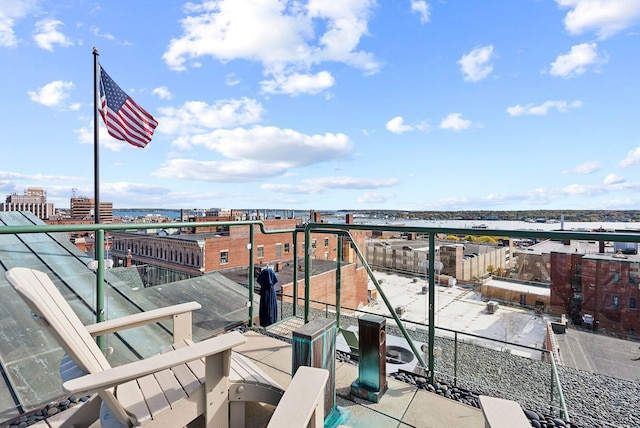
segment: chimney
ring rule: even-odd
[[[346,215],[346,224],[354,224],[354,215],[351,213],[347,214]]]
[[[132,258],[131,249],[129,249],[126,258],[126,263],[125,267],[131,267],[132,263]]]
[[[311,218],[312,223],[320,223],[321,221],[321,213],[313,211],[312,214],[312,220]]]

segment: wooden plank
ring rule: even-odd
[[[116,397],[118,398],[118,402],[126,409],[129,414],[133,415],[139,424],[151,420],[151,416],[137,382],[135,381],[136,380],[124,383],[118,386],[116,390]]]
[[[482,395],[479,398],[480,406],[483,412],[485,419],[485,424],[486,428],[530,428],[531,425],[520,405],[515,401]]]
[[[99,323],[88,325],[86,328],[92,336],[102,335],[149,324],[168,320],[172,320],[175,315],[187,313],[201,308],[200,304],[196,302],[188,302],[186,303],[169,306],[117,318]]]
[[[278,384],[259,368],[248,358],[235,352],[233,361],[236,369],[242,374],[244,382],[276,386],[281,388]]]
[[[154,418],[171,407],[164,394],[154,375],[148,375],[137,379],[140,390],[153,419]]]
[[[174,373],[174,369],[168,369],[157,373],[154,375],[170,406],[173,408],[174,404],[180,400],[187,397],[186,393],[179,382]],[[184,367],[184,364],[176,367],[177,368]]]
[[[180,384],[182,389],[188,396],[192,396],[201,386],[201,382],[194,374],[189,368],[186,364],[182,364],[171,369],[176,379]]]
[[[323,424],[324,414],[324,389],[329,376],[329,370],[304,366],[300,366],[272,416],[267,428],[288,427],[307,427],[309,423],[312,426],[320,428]]]
[[[129,380],[189,362],[197,361],[201,358],[229,351],[235,346],[245,343],[247,339],[237,332],[232,332],[209,339],[184,348],[161,354],[96,373],[67,381],[62,385],[65,390],[72,393],[96,391],[104,388],[108,388]]]

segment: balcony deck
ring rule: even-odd
[[[336,361],[336,398],[338,406],[349,411],[349,417],[342,425],[354,428],[362,427],[399,428],[409,427],[424,428],[450,426],[463,426],[467,428],[484,428],[484,418],[481,410],[419,389],[415,386],[389,378],[389,389],[378,403],[372,403],[350,395],[350,385],[358,376],[358,366],[349,363]],[[248,342],[235,350],[251,359],[271,377],[285,387],[291,382],[292,347],[288,342],[264,335],[254,331],[250,331],[244,334]],[[254,404],[247,406],[247,428],[256,428],[266,426],[274,407],[267,405]],[[64,411],[32,426],[38,428],[59,428],[66,415]]]

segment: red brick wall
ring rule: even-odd
[[[640,315],[637,308],[640,303],[640,291],[638,283],[631,283],[629,274],[632,263],[621,261],[590,259],[583,259],[583,302],[582,307],[583,313],[590,313],[594,315],[594,319],[597,323],[597,329],[626,334],[631,330],[635,332],[640,332]],[[630,308],[630,298],[636,299],[636,308]],[[614,303],[617,298],[617,305]]]
[[[366,271],[363,266],[358,268],[356,264],[350,264],[342,267],[341,276],[341,307],[346,311],[357,309],[360,304],[367,305],[367,276]],[[335,310],[336,296],[336,271],[334,270],[319,275],[313,276],[311,282],[310,301],[319,303],[312,303],[311,307],[322,309],[326,308],[323,302],[332,305],[331,310]],[[304,298],[305,294],[304,279],[298,280],[298,291],[299,305],[304,305]],[[283,285],[283,292],[285,296],[285,301],[292,301],[293,291],[293,283]]]
[[[581,262],[582,255],[577,255],[566,253],[562,253],[552,252],[550,256],[550,278],[551,282],[550,289],[550,307],[551,313],[556,315],[567,314],[571,312],[570,304],[573,291],[571,287],[571,279],[575,272],[575,265]]]
[[[249,251],[247,247],[249,240],[249,226],[232,228],[231,235],[207,239],[205,245],[205,272],[210,272],[222,269],[245,266],[249,265]],[[282,260],[291,260],[294,256],[293,236],[291,233],[264,234],[257,228],[254,232],[254,246],[253,251],[255,264],[270,263]],[[332,234],[313,233],[310,237],[317,242],[313,259],[320,259],[335,260],[337,256],[337,237]],[[304,257],[304,233],[298,233],[298,257]],[[228,251],[228,263],[220,264],[220,253],[224,250]],[[277,256],[276,244],[280,244],[280,257]],[[285,254],[285,244],[289,244],[289,252]],[[262,257],[258,256],[260,246],[262,249]],[[325,247],[325,238],[328,238],[328,243]],[[282,229],[281,224],[275,229]]]
[[[622,334],[627,334],[631,331],[636,333],[640,332],[640,278],[632,280],[630,273],[637,272],[638,262],[625,259],[615,260],[607,258],[587,257],[577,254],[552,253],[551,258],[552,272],[551,279],[551,304],[556,313],[568,313],[572,290],[570,284],[572,275],[576,274],[576,264],[582,264],[581,275],[574,278],[581,280],[581,291],[582,295],[581,314],[593,314],[597,329]],[[636,300],[636,308],[632,308],[630,304],[632,298]],[[563,308],[567,311],[561,312]]]

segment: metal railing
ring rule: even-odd
[[[639,235],[628,233],[510,230],[451,228],[396,225],[370,225],[348,224],[310,223],[303,228],[268,230],[261,221],[234,221],[230,222],[185,222],[163,223],[162,228],[225,227],[249,226],[249,236],[248,249],[254,249],[256,227],[264,234],[279,234],[288,233],[292,234],[294,266],[298,266],[299,243],[298,235],[304,232],[304,320],[308,322],[312,303],[310,298],[311,282],[310,262],[311,256],[311,233],[336,234],[338,241],[338,254],[336,262],[336,317],[340,321],[342,309],[340,304],[342,286],[341,269],[343,240],[347,240],[379,293],[401,335],[406,339],[419,364],[427,369],[430,384],[434,384],[436,369],[436,329],[453,334],[454,379],[458,379],[458,347],[461,342],[458,336],[463,335],[473,339],[473,334],[459,332],[436,326],[435,319],[435,283],[436,239],[438,235],[487,236],[505,236],[519,238],[630,242],[637,243],[640,239]],[[423,354],[415,347],[403,320],[397,315],[392,303],[388,298],[367,262],[366,256],[358,247],[350,232],[354,230],[406,233],[411,232],[423,235],[428,241],[428,289],[427,352]],[[97,263],[96,278],[96,294],[95,310],[97,323],[104,320],[104,276],[105,272],[104,257],[105,232],[123,230],[134,230],[157,229],[159,224],[92,224],[5,226],[0,227],[0,235],[9,234],[73,232],[95,232],[95,250]],[[549,403],[559,401],[557,407],[564,418],[569,419],[558,374],[553,358],[551,358],[551,387],[549,395]],[[254,251],[249,251],[248,260],[249,269],[248,288],[249,303],[254,301]],[[293,268],[293,300],[292,315],[297,317],[298,285],[297,269]],[[247,317],[249,325],[253,325],[254,315],[254,304],[249,304]],[[99,338],[98,344],[104,347],[104,342]],[[506,343],[511,346],[521,345]],[[549,351],[536,349],[541,352]]]

